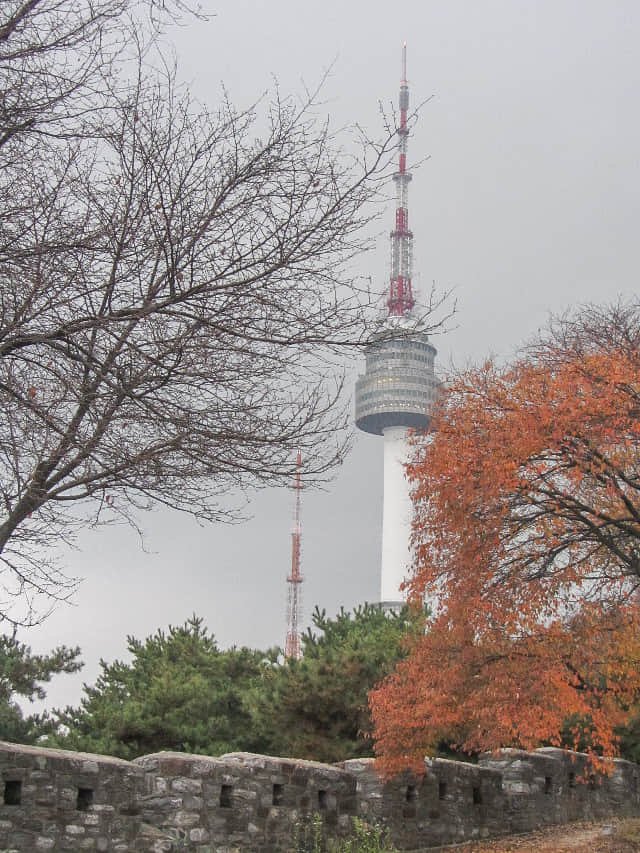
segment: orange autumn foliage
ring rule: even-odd
[[[640,406],[640,305],[585,310],[574,319],[555,324],[547,336],[513,365],[501,370],[490,362],[455,377],[435,417],[432,435],[414,438],[415,454],[408,471],[415,504],[414,539],[415,561],[408,589],[414,600],[437,599],[439,606],[425,635],[414,641],[410,656],[370,696],[379,768],[388,775],[409,767],[421,771],[423,755],[433,753],[441,739],[469,751],[492,750],[506,745],[531,749],[543,744],[560,745],[562,724],[573,718],[575,746],[586,733],[595,753],[616,754],[615,728],[636,711],[640,690]]]

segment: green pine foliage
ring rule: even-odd
[[[376,606],[364,605],[351,613],[343,610],[334,618],[329,618],[316,607],[312,617],[314,627],[303,636],[303,657],[301,661],[291,660],[277,670],[272,670],[261,686],[261,693],[256,698],[256,716],[265,728],[262,733],[270,754],[317,760],[329,763],[350,758],[372,756],[371,723],[366,697],[374,685],[390,672],[404,654],[404,642],[409,632],[424,629],[422,613],[411,617],[406,607],[399,615],[386,613]]]
[[[36,699],[44,699],[46,694],[42,683],[48,683],[55,674],[76,672],[84,665],[78,660],[80,649],[61,646],[44,655],[33,654],[30,647],[18,641],[15,634],[11,635],[0,635],[0,740],[30,744],[36,743],[46,728],[46,719],[39,715],[25,715],[17,700],[19,697],[30,702]]]
[[[422,616],[410,617],[407,609],[400,615],[385,614],[379,608],[365,605],[349,613],[342,610],[333,620],[316,608],[312,627],[303,638],[303,660],[283,661],[278,649],[261,652],[244,648],[221,651],[199,617],[193,617],[180,626],[157,632],[143,641],[128,636],[129,663],[101,661],[102,672],[93,686],[87,686],[80,707],[54,712],[49,727],[48,744],[70,749],[109,754],[129,759],[162,750],[218,755],[237,750],[329,762],[372,755],[371,728],[366,695],[404,654],[404,640],[410,631],[424,629]]]
[[[109,754],[128,759],[162,750],[169,750],[214,755],[241,749],[259,751],[262,744],[253,736],[252,719],[247,698],[261,678],[264,668],[270,664],[263,653],[243,648],[220,651],[214,638],[203,625],[202,620],[194,616],[182,625],[157,632],[142,642],[129,635],[128,646],[131,662],[100,663],[102,671],[94,686],[85,686],[85,695],[79,708],[70,708],[56,713],[50,743],[64,748]]]

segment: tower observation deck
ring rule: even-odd
[[[356,383],[356,424],[359,429],[372,434],[383,435],[386,429],[396,427],[427,429],[430,421],[428,412],[436,394],[438,383],[434,371],[434,363],[437,352],[424,333],[413,331],[397,338],[383,337],[380,341],[370,344],[365,351],[366,365],[365,374],[359,377]]]
[[[412,509],[404,466],[408,458],[407,434],[409,429],[426,429],[430,422],[430,414],[439,384],[434,371],[436,351],[414,315],[415,300],[413,296],[411,279],[413,233],[409,229],[408,204],[408,185],[412,177],[406,169],[409,93],[406,75],[406,42],[402,56],[402,78],[400,87],[398,141],[399,163],[394,178],[396,189],[395,228],[390,232],[391,250],[391,273],[387,303],[388,313],[381,331],[365,351],[366,364],[365,373],[357,378],[355,393],[355,418],[358,429],[384,437],[384,489],[380,603],[382,607],[397,608],[402,604],[401,584],[406,576],[410,560],[410,533]]]

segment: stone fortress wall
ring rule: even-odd
[[[610,775],[592,776],[584,755],[543,748],[531,754],[511,749],[483,758],[475,765],[439,759],[428,760],[425,778],[399,777],[386,785],[375,774],[371,760],[352,760],[333,765],[239,753],[214,758],[166,752],[143,757],[132,762],[101,756],[0,743],[0,786],[4,794],[0,806],[0,853],[51,851],[99,851],[113,853],[173,853],[181,850],[196,853],[273,853],[292,850],[297,825],[320,813],[328,832],[337,837],[348,836],[354,816],[389,827],[393,841],[401,850],[414,850],[442,844],[528,831],[546,825],[592,818],[640,814],[640,766],[616,759]]]

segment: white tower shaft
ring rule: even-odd
[[[394,606],[407,597],[400,592],[400,587],[407,574],[410,563],[410,550],[409,546],[412,514],[412,506],[405,470],[405,464],[408,459],[407,428],[400,426],[384,428],[384,481],[381,580],[381,606]]]

